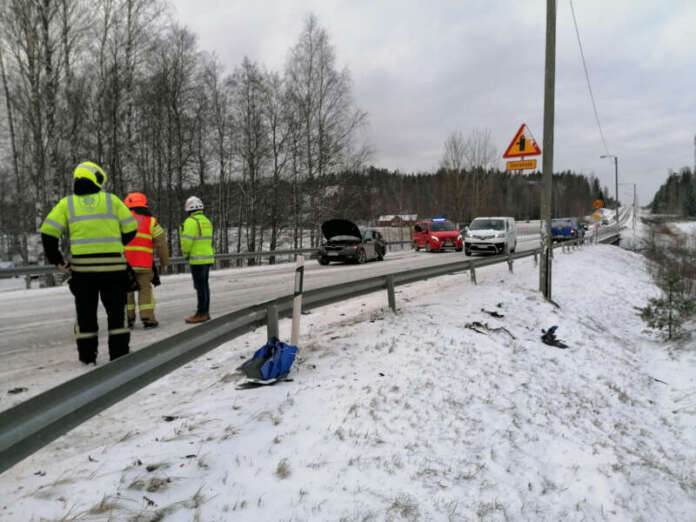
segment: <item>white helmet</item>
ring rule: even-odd
[[[190,212],[198,210],[203,210],[204,206],[202,200],[196,196],[191,196],[186,200],[185,205],[185,211]]]

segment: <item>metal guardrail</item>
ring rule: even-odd
[[[226,342],[280,317],[290,316],[292,309],[292,294],[224,315],[201,325],[157,342],[71,380],[0,413],[0,472],[4,471],[86,420],[177,368]],[[511,263],[515,260],[538,255],[538,249],[504,256],[464,260],[437,266],[403,271],[306,291],[303,296],[303,308],[310,309],[331,304],[384,289],[388,290],[389,305],[395,307],[394,286],[505,262]]]
[[[315,248],[304,248],[300,249],[293,249],[250,252],[215,254],[215,262],[226,261],[233,261],[252,258],[273,257],[290,256],[302,254],[314,254],[319,250]],[[0,268],[0,278],[6,278],[48,274],[62,272],[55,265],[28,265],[19,267],[5,268]],[[170,257],[170,265],[172,266],[188,264],[188,260],[181,256]],[[388,249],[393,246],[400,245],[412,244],[412,240],[405,240],[401,241],[390,241],[386,243]]]
[[[290,316],[292,311],[292,294],[226,314],[203,324],[157,342],[71,380],[0,413],[0,474],[4,471],[88,419],[163,376],[224,343],[267,323],[269,331],[277,331],[277,318]],[[303,296],[303,309],[309,309],[324,306],[377,291],[386,289],[390,308],[395,309],[395,286],[469,270],[475,284],[475,269],[507,262],[511,272],[515,260],[534,256],[535,260],[542,250],[537,249],[512,254],[472,259],[392,273],[306,291]],[[579,245],[577,240],[573,242],[556,243],[553,248],[562,248]],[[616,238],[619,234],[615,232],[604,237],[602,241]]]

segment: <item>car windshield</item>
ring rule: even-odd
[[[454,225],[448,221],[442,222],[430,222],[430,229],[432,232],[443,231],[451,231],[455,230]]]
[[[470,230],[504,230],[504,221],[496,219],[477,219],[472,222],[470,226]]]

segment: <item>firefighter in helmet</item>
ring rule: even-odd
[[[106,310],[108,321],[108,347],[111,360],[127,354],[129,350],[130,331],[126,319],[126,297],[128,281],[127,263],[124,254],[124,246],[136,236],[137,222],[123,202],[116,196],[102,190],[107,178],[101,167],[91,162],[81,162],[74,171],[74,193],[61,199],[46,217],[40,229],[45,254],[49,262],[71,273],[69,286],[75,300],[77,319],[74,329],[77,345],[79,360],[86,364],[96,364],[98,345],[97,307],[100,298]],[[70,258],[67,263],[59,249],[59,238],[66,230],[69,234]]]
[[[210,267],[214,263],[213,232],[213,227],[210,221],[203,213],[204,205],[200,198],[192,196],[185,201],[185,210],[189,215],[181,226],[179,231],[182,253],[189,262],[193,280],[194,287],[197,293],[197,312],[184,320],[188,323],[197,323],[209,320],[210,291],[208,280]]]
[[[140,314],[140,318],[145,328],[153,328],[159,326],[155,317],[155,303],[152,285],[155,275],[154,254],[155,250],[160,261],[160,268],[164,271],[169,263],[169,252],[164,231],[150,211],[146,196],[139,192],[134,192],[127,195],[124,201],[126,205],[131,211],[138,224],[136,237],[125,248],[125,256],[130,266],[134,269],[138,286],[138,307]],[[127,313],[129,328],[134,326],[136,315],[135,292],[129,292],[127,299]]]

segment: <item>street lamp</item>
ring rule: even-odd
[[[600,158],[613,158],[615,167],[615,183],[616,205],[616,217],[617,233],[619,229],[619,206],[618,183],[618,157],[615,155],[606,154],[608,155],[601,155]]]

